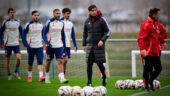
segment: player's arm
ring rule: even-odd
[[[4,44],[3,39],[3,33],[5,30],[5,20],[0,29],[0,40],[1,48],[2,48]]]
[[[146,52],[145,43],[144,39],[148,36],[149,32],[149,26],[148,25],[150,24],[141,24],[140,32],[139,32],[137,40],[138,42],[138,46],[139,46],[141,51],[141,55],[145,57],[147,55]]]
[[[64,49],[66,47],[65,36],[64,27],[64,23],[63,25],[63,29],[62,27],[61,33],[63,45]]]
[[[77,46],[75,34],[74,27],[72,27],[71,37],[75,48],[75,51],[77,51],[78,47]]]
[[[26,39],[26,34],[28,33],[29,29],[29,24],[26,24],[25,28],[23,29],[22,36],[21,35],[22,39],[23,45],[27,47],[29,50],[30,48],[30,47]]]
[[[43,35],[43,39],[46,44],[49,45],[50,43],[48,40],[47,34],[49,30],[49,23],[47,22],[48,23],[44,26],[43,30],[43,34],[41,35]]]
[[[19,32],[22,37],[22,32],[23,30],[21,24],[19,27]]]

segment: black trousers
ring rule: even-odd
[[[160,73],[162,69],[161,60],[160,62],[160,57],[158,56],[147,56],[143,58],[143,62],[144,70],[143,75],[145,87],[146,88],[150,87],[148,86],[150,83],[150,86],[153,86],[153,81]]]
[[[91,84],[92,82],[92,74],[93,70],[92,72],[93,64],[95,62],[95,58],[93,49],[91,49],[88,59],[87,66],[87,74],[88,80],[88,84]],[[97,66],[98,66],[103,76],[102,78],[105,79],[106,78],[105,69],[105,68],[102,62],[97,62]]]

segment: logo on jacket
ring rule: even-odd
[[[87,24],[92,24],[90,22]]]

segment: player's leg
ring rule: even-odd
[[[5,57],[6,64],[8,75],[8,80],[12,80],[12,75],[10,71],[10,56],[12,52],[12,50],[10,46],[6,46],[5,49],[5,53],[6,59]]]
[[[158,76],[160,73],[162,69],[161,60],[160,62],[160,57],[158,56],[154,56],[151,61],[152,61],[153,67],[154,67],[154,71],[152,75],[151,76],[149,83],[150,85],[152,90],[155,91],[155,89],[153,85],[153,81],[157,76],[158,78]]]
[[[33,51],[36,51],[32,48],[31,47],[28,51],[28,82],[32,82],[32,67],[34,59],[35,52]]]
[[[41,82],[45,80],[45,76],[43,74],[43,54],[44,56],[43,52],[43,48],[42,47],[40,48],[36,48],[36,55],[38,67],[39,75],[39,82]]]
[[[45,83],[51,83],[49,77],[49,73],[51,61],[54,57],[54,49],[52,48],[48,48],[46,52],[46,58],[45,71],[46,71],[45,74]]]
[[[68,80],[65,79],[64,74],[63,62],[62,58],[63,60],[63,55],[62,57],[63,53],[63,49],[61,46],[60,48],[56,48],[55,53],[56,58],[58,63],[58,69],[59,73],[58,78],[59,76],[60,83],[68,83]]]
[[[14,76],[16,76],[16,78],[20,80],[21,78],[19,74],[18,73],[18,69],[20,65],[21,57],[20,50],[20,46],[18,45],[19,46],[15,46],[14,49],[13,49],[16,56],[16,65],[15,69]]]
[[[70,47],[67,47],[64,54],[63,59],[64,72],[64,76],[66,77],[66,71],[67,67],[68,57],[69,59],[71,55],[70,50],[71,50]]]
[[[150,89],[149,88],[149,77],[150,71],[152,67],[151,63],[150,56],[147,56],[143,58],[143,64],[144,68],[143,75],[143,79],[146,91],[148,91],[148,93]]]
[[[93,65],[94,60],[95,62],[95,58],[93,50],[91,50],[89,54],[88,60],[87,63],[87,75],[88,79],[87,86],[92,86],[92,75],[93,69],[92,71]]]
[[[98,62],[97,64],[102,74],[102,78],[103,80],[102,85],[105,86],[106,86],[107,81],[106,79],[106,75],[105,71],[106,73],[105,68],[103,64],[103,63]]]
[[[66,67],[68,60],[68,56],[64,56],[63,61],[64,74],[65,78],[66,76],[66,69],[67,65]]]

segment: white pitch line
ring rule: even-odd
[[[129,96],[137,96],[148,93],[150,92],[143,91],[143,92],[136,93]],[[166,85],[168,86],[165,86],[159,89],[159,90],[164,89],[168,87],[170,87],[170,85]]]

